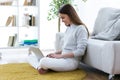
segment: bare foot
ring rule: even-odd
[[[44,74],[48,72],[49,71],[42,68],[40,68],[39,70],[38,68],[38,72],[41,74]]]

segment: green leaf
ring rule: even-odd
[[[58,17],[58,11],[61,5],[62,6],[64,4],[70,3],[70,5],[72,1],[70,0],[53,0],[50,4],[49,6],[52,8],[49,10],[47,19],[50,20],[54,19],[54,18]]]

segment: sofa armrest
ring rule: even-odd
[[[93,67],[101,70],[108,73],[115,73],[118,69],[118,72],[120,72],[120,68],[119,70],[120,64],[119,65],[120,59],[119,60],[120,53],[118,52],[120,52],[119,48],[120,50],[120,41],[106,41],[93,39],[89,39],[88,42],[87,50],[86,55],[85,55],[83,60],[84,62],[85,63]]]
[[[64,41],[63,42],[64,34],[65,33],[58,32],[57,34],[56,32],[55,43],[55,50],[61,50],[62,46]]]

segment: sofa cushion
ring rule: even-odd
[[[117,38],[120,33],[120,10],[119,9],[109,8],[102,8],[99,12],[95,22],[94,28],[91,38],[99,39],[106,40],[110,40],[119,39]]]
[[[115,22],[114,23],[111,27],[107,28],[101,32],[96,35],[91,37],[92,38],[96,39],[109,40],[119,40],[120,38],[120,19]]]
[[[62,48],[62,46],[64,42],[64,33],[60,32],[58,32],[57,34],[56,32],[55,44],[55,48],[56,52],[57,50],[61,50]]]

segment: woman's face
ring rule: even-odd
[[[59,17],[61,18],[62,22],[64,22],[65,25],[68,26],[71,24],[71,21],[68,15],[66,14],[61,14],[60,12]]]

